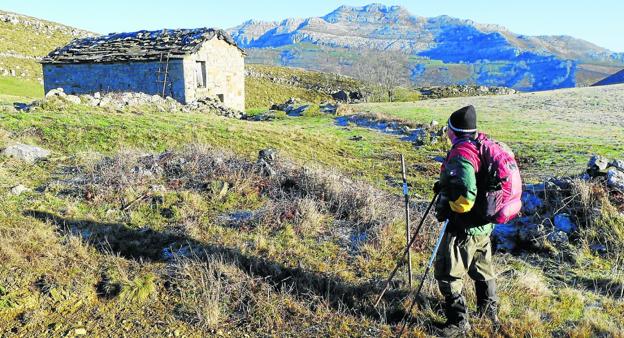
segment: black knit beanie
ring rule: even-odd
[[[448,127],[452,130],[457,133],[473,133],[477,131],[476,114],[475,108],[471,104],[458,110],[452,113],[448,121]]]

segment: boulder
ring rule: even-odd
[[[624,160],[616,159],[615,159],[609,163],[609,167],[612,167],[621,171],[624,172]]]
[[[361,92],[359,91],[349,92],[349,101],[352,102],[359,102],[363,100],[364,98],[364,94]]]
[[[538,238],[539,238],[545,235],[545,231],[543,225],[539,224],[531,223],[523,224],[518,226],[518,240],[521,242],[531,242]]]
[[[13,157],[26,162],[33,163],[37,160],[42,159],[46,159],[51,153],[51,152],[42,148],[35,146],[23,144],[17,144],[10,146],[3,150],[2,154],[6,156]]]
[[[521,197],[522,203],[522,209],[523,213],[528,214],[533,214],[543,207],[544,205],[543,201],[531,190],[524,190]]]
[[[575,230],[576,230],[576,226],[572,221],[569,215],[567,214],[562,214],[564,213],[555,215],[554,220],[554,226],[557,231],[562,231],[567,234],[569,234]]]
[[[624,172],[621,171],[616,169],[610,169],[607,173],[607,185],[612,188],[624,191]]]
[[[509,252],[514,250],[517,245],[516,237],[517,239],[517,229],[515,223],[510,223],[508,224],[496,224],[492,234],[494,241],[497,250]]]
[[[597,155],[593,155],[590,159],[587,166],[587,173],[593,177],[599,176],[606,173],[606,170],[609,165],[609,160],[601,156]]]
[[[593,252],[600,254],[606,254],[608,251],[607,247],[605,245],[601,244],[594,244],[590,246],[590,250]]]
[[[341,91],[336,92],[331,95],[335,100],[343,102],[348,102],[349,100],[349,93],[343,90],[339,90]]]
[[[267,163],[268,164],[273,164],[274,162],[277,158],[277,152],[273,149],[267,148],[269,149],[264,149],[259,151],[258,159],[258,163],[262,161]]]
[[[275,169],[274,171],[273,166],[277,158],[277,152],[273,149],[264,149],[259,151],[259,157],[258,155],[257,165],[261,174],[267,176],[272,176],[276,174]]]
[[[21,184],[18,185],[13,187],[12,187],[10,191],[11,191],[11,194],[18,196],[25,192],[30,191],[30,189]]]
[[[569,242],[569,238],[567,234],[563,231],[554,231],[547,236],[547,240],[555,245],[555,247],[559,248],[559,249],[564,246]]]
[[[45,97],[52,97],[56,96],[61,97],[65,97],[66,95],[64,92],[63,88],[58,88],[50,90],[46,93]]]
[[[65,98],[65,100],[74,104],[80,104],[81,102],[81,98],[75,95],[66,95]]]

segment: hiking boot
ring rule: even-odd
[[[477,315],[480,317],[484,317],[490,319],[495,326],[499,326],[500,322],[498,316],[498,298],[496,295],[496,283],[494,279],[489,281],[475,281],[475,286],[477,298]]]
[[[456,323],[448,322],[441,327],[438,331],[438,335],[442,337],[464,337],[468,334],[471,329],[471,327],[468,321],[463,321]]]
[[[490,320],[492,324],[494,332],[497,332],[500,328],[501,324],[498,315],[498,309],[496,303],[489,303],[478,307],[476,315],[482,318],[486,318]]]

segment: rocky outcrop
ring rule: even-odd
[[[406,65],[411,71],[411,79],[415,85],[446,85],[458,83],[509,87],[520,90],[544,90],[576,86],[576,74],[580,63],[618,65],[624,64],[624,54],[610,51],[583,40],[565,36],[529,36],[516,34],[500,26],[479,24],[472,21],[443,16],[429,18],[414,16],[403,7],[372,4],[360,7],[342,6],[326,16],[303,19],[288,19],[277,22],[248,21],[228,30],[240,46],[247,50],[250,62],[275,64],[354,75],[363,72],[347,60],[360,58],[372,50],[376,54],[400,54],[417,56]],[[302,48],[302,44],[313,44],[314,48]],[[323,65],[318,64],[322,57]],[[430,60],[442,61],[437,63]]]

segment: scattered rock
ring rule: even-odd
[[[45,96],[46,98],[55,97],[65,97],[67,96],[64,92],[63,88],[57,88],[51,90],[47,92]]]
[[[13,187],[10,190],[12,194],[18,196],[25,192],[26,192],[31,190],[25,186],[21,184],[18,185]]]
[[[587,172],[590,176],[594,177],[606,173],[606,170],[609,165],[609,160],[601,156],[597,155],[593,155],[590,159],[587,166]]]
[[[607,252],[608,251],[606,246],[601,244],[594,244],[590,246],[590,250],[591,250],[596,253],[601,254],[606,254]]]
[[[522,224],[521,226],[517,226],[518,230],[518,240],[524,243],[529,243],[536,244],[535,240],[545,235],[545,231],[543,225],[539,224],[531,223],[527,218],[527,224]]]
[[[533,191],[529,190],[524,190],[522,194],[522,209],[523,213],[528,214],[533,214],[543,207],[544,203]]]
[[[237,211],[222,215],[217,217],[218,222],[225,225],[232,227],[239,228],[245,226],[254,221],[261,215],[257,212],[246,210]]]
[[[257,164],[261,173],[266,176],[271,176],[275,175],[275,171],[273,168],[274,163],[277,158],[277,152],[273,149],[264,149],[259,151],[259,155],[258,157]]]
[[[335,120],[335,125],[347,127],[350,123],[358,126],[377,130],[387,134],[399,135],[403,141],[412,142],[416,147],[436,143],[440,134],[436,127],[432,127],[428,124],[417,125],[398,120],[385,119],[381,119],[372,114],[362,113],[344,116],[338,116]]]
[[[34,163],[36,160],[45,159],[51,154],[50,151],[46,150],[42,148],[30,145],[22,144],[17,144],[8,147],[1,152],[6,156],[14,157],[23,161],[31,163]]]
[[[624,172],[624,160],[616,159],[615,159],[609,163],[609,167],[612,167],[616,169]]]
[[[347,102],[349,101],[349,93],[343,90],[339,90],[341,91],[336,92],[331,95],[332,97],[333,98],[338,101]]]
[[[297,103],[297,99],[292,97],[283,103],[279,104],[273,104],[270,108],[270,110],[274,110],[283,111],[288,113],[289,111],[294,109],[294,105]]]
[[[612,188],[624,191],[624,172],[616,169],[610,169],[607,173],[607,185]]]
[[[562,231],[556,231],[551,233],[547,236],[547,240],[555,245],[555,247],[559,248],[559,249],[568,244],[569,240],[569,238],[566,232]]]
[[[590,181],[592,189],[604,189],[608,194],[609,201],[621,212],[624,208],[622,195],[618,190],[624,192],[624,172],[618,169],[624,161],[615,160],[611,161],[595,154],[589,161],[587,171],[582,175],[566,177],[554,177],[537,184],[528,184],[523,187],[522,200],[523,204],[521,217],[514,220],[508,224],[496,225],[492,235],[495,244],[498,249],[509,251],[522,248],[543,249],[554,248],[547,243],[552,242],[555,248],[561,249],[564,243],[569,243],[570,239],[579,228],[574,220],[582,221],[583,217],[594,217],[585,210],[578,210],[578,205],[569,201],[580,198],[575,195],[579,184],[578,179]],[[601,252],[605,251],[606,247],[599,245],[591,246],[592,251]],[[599,213],[601,208],[595,208],[593,213]],[[556,215],[551,207],[557,207]]]
[[[294,98],[290,98],[290,99],[283,103],[279,104],[273,104],[268,112],[263,113],[261,117],[255,117],[254,120],[259,120],[261,121],[268,120],[264,115],[269,115],[274,111],[281,111],[285,112],[289,116],[297,117],[303,115],[307,112],[311,112],[311,109],[316,109],[318,106],[318,111],[330,114],[335,114],[336,110],[336,106],[326,103],[325,105],[321,105],[317,106],[316,104],[298,103],[298,100]]]
[[[77,336],[86,335],[87,333],[87,332],[86,328],[77,328],[74,330],[74,334]]]
[[[517,228],[515,222],[507,224],[496,224],[494,229],[492,233],[492,237],[494,241],[496,249],[501,251],[510,252],[516,249],[517,245]]]
[[[572,233],[572,231],[576,230],[576,226],[572,221],[569,215],[567,214],[557,214],[554,218],[554,225],[555,229],[559,231],[563,231],[564,233],[568,234]]]
[[[81,100],[80,97],[73,95],[67,95],[66,97],[65,95],[65,100],[74,104],[81,104]]]
[[[161,252],[161,256],[165,261],[169,261],[175,259],[175,258],[186,257],[190,257],[193,255],[193,251],[191,247],[187,245],[185,245],[176,250],[175,250],[170,247],[163,248]]]

